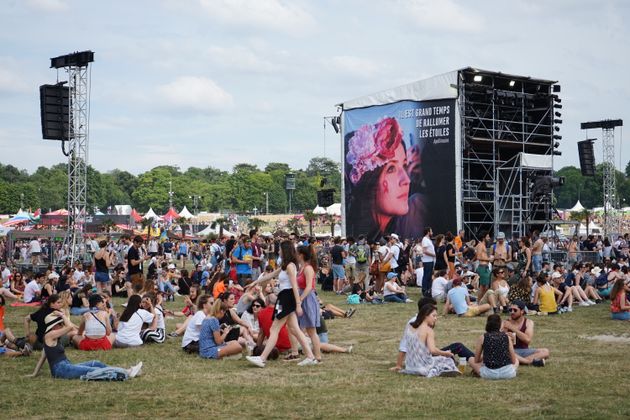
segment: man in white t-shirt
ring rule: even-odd
[[[431,292],[433,298],[438,302],[445,302],[446,300],[449,283],[449,281],[445,278],[446,270],[440,270],[437,274],[437,278],[433,279]]]
[[[399,268],[398,260],[400,253],[400,247],[398,244],[398,234],[392,233],[389,239],[388,244],[391,254],[392,252],[392,257],[390,261],[392,271],[396,272],[400,275],[398,268]]]
[[[2,282],[2,286],[9,289],[10,285],[11,272],[8,268],[4,262],[0,264],[0,274]]]
[[[147,248],[148,254],[152,257],[157,256],[159,248],[158,243],[158,241],[154,238],[153,238],[149,241],[148,246],[148,250]]]
[[[31,264],[35,265],[40,263],[41,248],[41,244],[37,238],[35,238],[29,242],[29,250],[31,257]]]
[[[422,244],[422,258],[423,267],[422,292],[424,296],[429,296],[431,292],[433,269],[435,261],[435,250],[432,238],[433,233],[431,227],[425,227],[424,234],[421,244]]]
[[[24,303],[30,303],[39,301],[41,298],[41,285],[45,279],[45,273],[40,272],[35,275],[33,279],[26,284],[24,292]]]

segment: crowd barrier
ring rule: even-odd
[[[552,263],[562,263],[566,268],[570,268],[575,262],[590,263],[599,263],[603,261],[603,259],[600,254],[596,251],[582,251],[572,252],[570,256],[567,251],[561,250],[557,250],[549,252],[547,259],[543,254],[543,260],[546,260]]]

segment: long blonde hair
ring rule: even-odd
[[[60,291],[59,295],[61,303],[62,303],[61,310],[62,311],[68,316],[70,315],[70,303],[67,302],[72,299],[72,294],[70,290],[65,290],[61,292]]]
[[[218,318],[219,313],[222,312],[226,313],[225,312],[229,311],[229,307],[227,301],[225,301],[221,299],[217,299],[214,303],[211,309],[211,316]]]

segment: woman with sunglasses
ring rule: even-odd
[[[242,320],[248,325],[252,335],[254,341],[257,341],[260,329],[260,327],[258,319],[258,315],[262,308],[266,307],[265,306],[264,300],[257,296],[252,302],[248,309],[242,314]]]
[[[558,309],[556,299],[556,295],[562,298],[563,294],[559,290],[551,286],[548,282],[549,275],[545,272],[540,272],[537,278],[537,287],[534,294],[533,305],[539,305],[539,311],[544,314],[558,314]]]
[[[11,278],[10,283],[10,291],[14,294],[20,296],[24,295],[25,285],[26,287],[24,280],[23,275],[19,272],[16,271]]]

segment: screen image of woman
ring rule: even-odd
[[[348,233],[352,235],[366,234],[369,240],[376,240],[387,234],[396,233],[404,237],[421,237],[424,223],[425,208],[421,194],[415,193],[410,195],[411,180],[409,176],[409,168],[417,166],[418,162],[409,162],[408,157],[417,157],[419,153],[409,153],[403,139],[403,131],[395,118],[386,117],[373,124],[365,124],[355,131],[347,135],[346,173],[347,179],[346,185]]]

